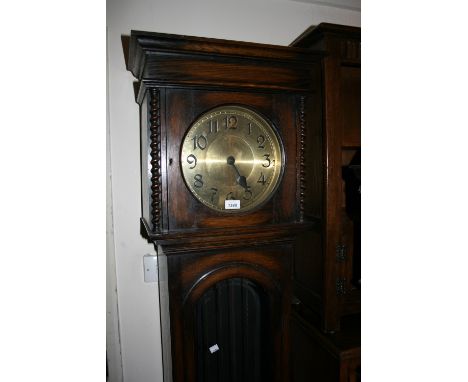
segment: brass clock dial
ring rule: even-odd
[[[182,143],[181,158],[182,174],[189,189],[198,200],[211,209],[229,213],[244,212],[252,210],[268,201],[275,191],[280,181],[284,164],[284,157],[282,144],[273,127],[262,117],[257,113],[247,108],[235,105],[224,105],[211,110],[200,116],[190,127]]]

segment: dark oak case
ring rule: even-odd
[[[291,335],[294,382],[320,381],[325,382],[351,382],[360,381],[360,236],[360,71],[360,28],[325,23],[308,29],[293,42],[292,46],[318,50],[325,53],[321,63],[323,101],[321,105],[306,104],[305,115],[315,114],[317,107],[322,107],[323,125],[308,124],[305,161],[306,173],[305,180],[308,187],[304,213],[305,218],[317,222],[309,231],[300,237],[294,253],[293,287],[296,298],[291,317]]]
[[[293,46],[306,47],[324,52],[325,56],[322,61],[323,126],[309,125],[305,164],[307,168],[306,181],[308,185],[305,213],[306,217],[317,222],[317,230],[303,239],[300,252],[296,253],[295,286],[295,293],[304,305],[321,315],[323,328],[326,332],[339,330],[341,316],[360,313],[360,196],[351,200],[346,193],[352,184],[345,182],[353,161],[359,161],[360,170],[360,77],[360,28],[324,23],[307,30],[292,43]],[[306,108],[306,114],[313,113],[316,105],[310,105],[310,109]]]
[[[158,254],[164,375],[165,381],[189,382],[232,381],[290,381],[290,309],[292,296],[291,265],[298,235],[302,232],[313,229],[315,222],[307,222],[304,215],[307,193],[305,157],[307,124],[320,126],[321,79],[320,55],[310,50],[222,40],[132,31],[129,49],[128,68],[138,80],[136,98],[141,110],[142,230],[145,236],[156,245]],[[209,210],[191,194],[183,181],[180,162],[180,145],[185,133],[193,121],[205,111],[223,104],[239,104],[254,109],[275,125],[283,143],[286,161],[283,178],[273,197],[259,209],[239,215],[225,214]],[[310,105],[312,115],[308,116],[306,105]],[[210,348],[215,345],[220,349],[212,353]]]

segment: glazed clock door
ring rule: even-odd
[[[167,193],[169,197],[177,199],[175,203],[168,203],[166,218],[162,222],[170,229],[180,231],[194,228],[207,229],[212,236],[214,229],[224,229],[223,233],[233,230],[239,232],[247,227],[266,228],[276,223],[294,222],[297,217],[297,201],[291,193],[298,183],[295,166],[297,142],[297,134],[288,134],[287,130],[294,129],[296,111],[290,107],[292,96],[285,94],[268,94],[214,90],[160,89],[160,97],[166,100],[165,110],[161,110],[161,118],[165,118],[171,132],[167,135],[165,156],[170,159],[166,174],[168,178]]]

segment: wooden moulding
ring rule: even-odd
[[[326,35],[329,36],[341,37],[345,36],[346,38],[351,39],[361,40],[361,28],[359,27],[341,25],[326,23],[322,23],[315,26],[311,26],[306,30],[291,43],[290,46],[303,48],[307,48],[311,46]]]
[[[145,83],[151,81],[153,86],[190,87],[205,88],[224,87],[255,90],[304,92],[310,90],[318,79],[313,68],[317,63],[317,57],[322,54],[306,49],[215,39],[136,31],[132,31],[130,40],[128,69],[139,80]]]
[[[294,240],[297,235],[301,233],[315,228],[316,223],[310,222],[268,225],[263,227],[243,227],[245,228],[234,227],[231,229],[222,228],[214,229],[198,229],[155,233],[149,227],[145,219],[141,219],[141,233],[148,241],[157,243],[166,249],[166,254],[224,248],[229,248],[247,245],[263,245],[266,243],[284,242]]]

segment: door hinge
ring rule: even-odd
[[[337,246],[336,244],[336,257],[337,261],[341,262],[345,262],[347,258],[346,253],[346,246],[342,244],[338,244]]]
[[[341,296],[346,294],[346,278],[337,278],[336,281],[336,292],[338,296]]]

